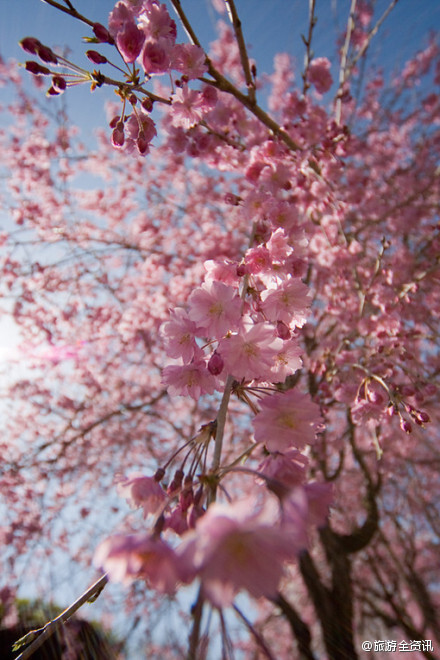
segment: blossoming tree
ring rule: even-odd
[[[109,105],[109,128],[101,130],[96,148],[86,149],[63,111],[51,119],[30,97],[15,68],[2,63],[2,80],[18,90],[7,128],[1,132],[4,205],[11,218],[1,236],[2,296],[12,302],[29,370],[7,388],[11,411],[2,440],[1,485],[6,507],[1,532],[9,581],[2,593],[5,607],[21,579],[19,555],[28,554],[40,571],[55,546],[104,574],[80,602],[97,595],[108,580],[124,583],[130,604],[145,621],[164,600],[180,603],[179,593],[190,593],[192,609],[182,620],[176,640],[152,639],[146,657],[220,657],[216,637],[221,639],[222,657],[273,658],[361,658],[364,639],[403,640],[414,645],[415,657],[434,658],[439,639],[438,604],[439,481],[438,476],[438,373],[439,263],[438,182],[440,50],[432,38],[387,86],[382,72],[362,69],[363,58],[395,0],[377,17],[372,3],[352,1],[341,43],[338,80],[328,59],[312,55],[315,3],[311,0],[301,84],[295,83],[291,60],[284,54],[276,56],[273,73],[262,77],[247,52],[245,33],[234,0],[212,3],[222,15],[218,39],[205,51],[179,0],[169,0],[189,38],[182,44],[168,6],[155,0],[119,0],[105,25],[87,18],[69,2],[45,1],[91,29],[86,52],[91,69],[79,67],[32,36],[20,42],[29,59],[24,66],[49,96],[59,96],[74,84],[113,88],[118,98]],[[414,100],[411,93],[422,79],[434,87]],[[139,512],[120,517],[124,499]],[[230,629],[231,612],[242,624],[241,634]],[[334,98],[324,107],[321,97],[332,89]]]

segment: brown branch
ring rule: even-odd
[[[17,660],[26,660],[31,657],[38,648],[49,638],[55,633],[57,629],[71,617],[81,606],[87,602],[93,602],[100,594],[106,585],[108,581],[107,575],[104,575],[97,581],[72,604],[67,608],[57,617],[46,624],[43,628],[32,631],[16,642],[15,649],[19,648],[29,642],[27,640],[33,640],[31,644],[15,659]]]
[[[234,610],[244,623],[249,631],[255,639],[257,644],[260,648],[262,652],[268,660],[275,660],[275,659],[261,634],[257,631],[255,627],[238,607],[238,606],[234,604],[233,607]]]
[[[378,20],[374,27],[369,31],[367,38],[364,43],[350,63],[346,69],[345,74],[345,81],[347,80],[351,73],[354,67],[360,58],[364,55],[370,44],[372,39],[377,33],[380,27],[394,7],[397,4],[398,0],[392,0],[390,4],[383,14]]]
[[[303,95],[305,96],[307,91],[309,87],[309,83],[307,81],[308,70],[313,54],[311,47],[312,40],[313,30],[317,22],[317,18],[314,13],[316,0],[309,0],[309,27],[307,39],[302,35],[302,39],[306,47],[306,52],[304,60],[304,70],[302,74],[303,84]]]
[[[339,75],[339,85],[336,100],[335,117],[337,124],[340,124],[342,108],[342,98],[343,86],[346,81],[346,71],[349,47],[350,45],[351,35],[354,28],[354,16],[357,0],[351,0],[351,5],[347,23],[346,38],[341,53],[341,59]]]
[[[209,72],[214,79],[214,81],[202,78],[202,81],[215,87],[220,90],[233,96],[244,106],[268,128],[271,130],[274,135],[284,142],[290,151],[301,151],[301,147],[280,127],[278,123],[274,120],[257,104],[252,104],[248,96],[241,92],[215,68],[208,59]]]
[[[240,58],[245,78],[249,98],[252,104],[256,102],[255,89],[255,83],[251,73],[247,51],[240,20],[235,5],[234,0],[225,0],[226,3],[229,10],[230,19],[232,23],[239,50]]]
[[[350,411],[348,410],[347,415],[350,445],[354,456],[360,467],[365,477],[366,482],[367,496],[366,508],[367,514],[365,522],[359,527],[349,534],[345,535],[332,532],[339,545],[340,551],[345,554],[350,554],[358,552],[368,545],[378,529],[379,523],[379,513],[376,500],[376,497],[381,485],[381,479],[379,474],[377,482],[373,481],[365,461],[355,442],[355,426],[351,419]]]
[[[95,22],[88,19],[77,11],[70,2],[66,3],[68,4],[67,8],[54,0],[41,0],[51,6],[59,10],[88,25],[93,28]]]
[[[188,37],[193,44],[201,47],[200,41],[198,39],[186,15],[181,6],[180,0],[171,0],[171,3],[177,14]]]
[[[280,127],[278,123],[274,120],[266,113],[247,95],[241,92],[215,68],[207,55],[206,58],[206,63],[208,67],[208,71],[214,80],[200,78],[201,81],[211,85],[222,91],[227,93],[233,96],[266,126],[272,131],[274,135],[282,140],[288,147],[292,151],[298,151],[302,148]],[[170,0],[191,42],[195,45],[201,47],[200,42],[191,26],[187,17],[181,6],[180,0]]]
[[[272,599],[272,602],[278,606],[287,620],[290,626],[294,636],[297,642],[299,655],[299,660],[316,660],[311,648],[311,636],[309,626],[303,621],[294,608],[280,593],[276,598]]]

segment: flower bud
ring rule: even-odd
[[[93,50],[89,50],[85,52],[87,57],[93,64],[104,64],[108,62],[107,58],[99,53],[99,52]]]
[[[40,41],[33,37],[27,37],[18,42],[22,49],[29,53],[34,55],[38,53],[38,48],[42,45]]]
[[[112,133],[112,142],[115,147],[122,147],[124,143],[125,139],[124,130],[124,126],[122,122],[119,122],[114,129]]]
[[[242,277],[247,274],[248,270],[246,264],[242,263],[244,264],[239,264],[236,269],[236,273],[238,277]]]
[[[400,423],[400,427],[404,432],[408,434],[412,433],[412,426],[410,422],[401,418]]]
[[[35,75],[46,75],[50,74],[50,70],[46,67],[45,67],[34,61],[26,61],[25,64],[25,69],[31,73]]]
[[[94,23],[93,27],[93,31],[95,35],[99,42],[108,43],[112,45],[115,43],[113,38],[110,34],[108,30],[102,24],[98,23]]]
[[[179,490],[182,484],[183,479],[184,475],[184,471],[179,468],[180,469],[177,469],[173,478],[167,489],[167,493],[171,495],[172,494]]]
[[[153,108],[153,102],[148,96],[144,98],[141,103],[143,109],[147,112],[151,112]]]
[[[278,322],[277,320],[277,331],[278,337],[279,337],[284,340],[288,340],[291,336],[291,332],[289,328],[283,321],[279,320]]]
[[[147,154],[149,150],[149,144],[150,144],[146,138],[143,132],[140,132],[138,137],[136,140],[136,144],[139,154],[143,156]]]
[[[58,60],[56,56],[51,49],[44,45],[40,44],[37,50],[37,54],[41,60],[47,63],[51,63],[56,64],[58,63]]]
[[[61,93],[65,90],[67,85],[66,81],[62,76],[56,75],[52,77],[52,85],[55,90],[59,93]]]
[[[241,198],[233,193],[229,192],[228,191],[225,195],[224,199],[225,203],[231,205],[235,206],[239,205]]]
[[[114,129],[121,120],[121,118],[120,116],[116,116],[114,117],[113,117],[109,124],[110,128]]]
[[[154,475],[154,480],[158,482],[159,483],[163,478],[165,474],[165,470],[162,468],[158,468],[155,474]]]
[[[47,90],[46,95],[47,96],[56,96],[60,94],[60,92],[52,86]]]
[[[208,363],[208,370],[211,374],[215,376],[220,374],[224,367],[224,362],[222,357],[215,351],[211,357]]]

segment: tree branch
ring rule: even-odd
[[[93,602],[100,594],[106,585],[108,581],[107,575],[104,575],[97,581],[72,604],[67,608],[57,617],[46,624],[43,628],[29,632],[16,643],[14,648],[17,649],[33,640],[31,644],[15,659],[17,660],[26,660],[31,657],[38,648],[55,633],[57,629],[71,617],[85,602]]]
[[[244,74],[250,102],[254,104],[256,102],[255,91],[255,83],[251,73],[248,56],[241,25],[241,22],[238,16],[235,5],[234,0],[225,0],[229,10],[230,19],[233,26],[239,50],[241,62]]]

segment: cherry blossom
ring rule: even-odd
[[[124,603],[145,630],[168,596],[181,635],[174,648],[156,626],[141,653],[154,657],[198,657],[234,646],[247,656],[286,657],[361,657],[362,641],[382,636],[436,637],[439,480],[437,472],[439,289],[438,145],[439,48],[432,37],[390,75],[386,54],[387,38],[369,60],[384,20],[393,32],[393,2],[381,18],[378,3],[359,1],[350,15],[338,5],[338,24],[346,26],[331,57],[315,57],[316,21],[326,11],[311,1],[299,66],[286,53],[275,56],[273,72],[262,72],[258,48],[250,60],[247,27],[237,2],[212,3],[212,11],[224,12],[216,40],[208,47],[189,6],[175,0],[121,0],[101,24],[65,4],[64,12],[88,31],[85,69],[33,36],[22,40],[32,92],[14,64],[0,60],[0,83],[4,85],[1,198],[6,223],[0,237],[2,315],[17,327],[18,347],[1,353],[18,370],[2,388],[8,411],[3,432],[0,483],[6,506],[0,536],[11,589],[39,582],[47,596],[47,565],[54,556],[69,557],[79,565],[107,572],[109,580],[124,582]],[[108,126],[98,131],[96,144],[82,138],[69,117],[70,87],[81,84],[108,97]],[[180,588],[189,586],[191,615],[184,614],[189,598]],[[62,113],[56,97],[64,92]],[[48,12],[59,4],[46,0]],[[236,634],[235,615],[243,626]]]
[[[162,382],[168,386],[168,391],[171,396],[190,396],[197,400],[203,394],[213,394],[215,387],[215,380],[207,368],[204,361],[200,360],[183,365],[170,365],[164,368],[162,378]]]
[[[198,522],[194,531],[185,540],[178,552],[182,556],[184,564],[188,564],[201,579],[205,596],[216,606],[221,608],[231,604],[236,593],[243,588],[255,597],[275,595],[283,570],[283,560],[293,557],[295,552],[294,535],[271,524],[267,510],[255,511],[253,501],[246,500],[227,506],[214,503]],[[300,534],[302,530],[296,530],[295,534]]]
[[[319,407],[313,403],[308,395],[299,393],[295,389],[282,393],[277,393],[264,397],[259,404],[261,409],[254,419],[253,424],[255,432],[255,441],[264,443],[269,451],[273,452],[277,451],[282,452],[294,447],[301,450],[308,444],[312,444],[314,439],[316,426],[319,420]]]
[[[105,540],[97,548],[94,559],[95,565],[107,571],[113,580],[127,583],[138,578],[144,579],[150,587],[155,589],[162,593],[174,594],[179,579],[178,575],[176,557],[172,549],[160,539],[144,534],[134,535],[116,535]]]
[[[220,282],[214,282],[204,285],[192,293],[188,301],[189,308],[188,315],[191,320],[202,330],[209,336],[220,338],[229,331],[236,329],[241,316],[241,302],[234,288],[228,286]]]
[[[273,327],[267,323],[261,323],[253,324],[245,320],[241,325],[237,333],[222,339],[219,344],[219,352],[224,361],[225,368],[238,379],[253,380],[265,380],[270,379],[272,369],[275,365],[275,360],[278,352],[282,347],[282,340],[275,336]]]

